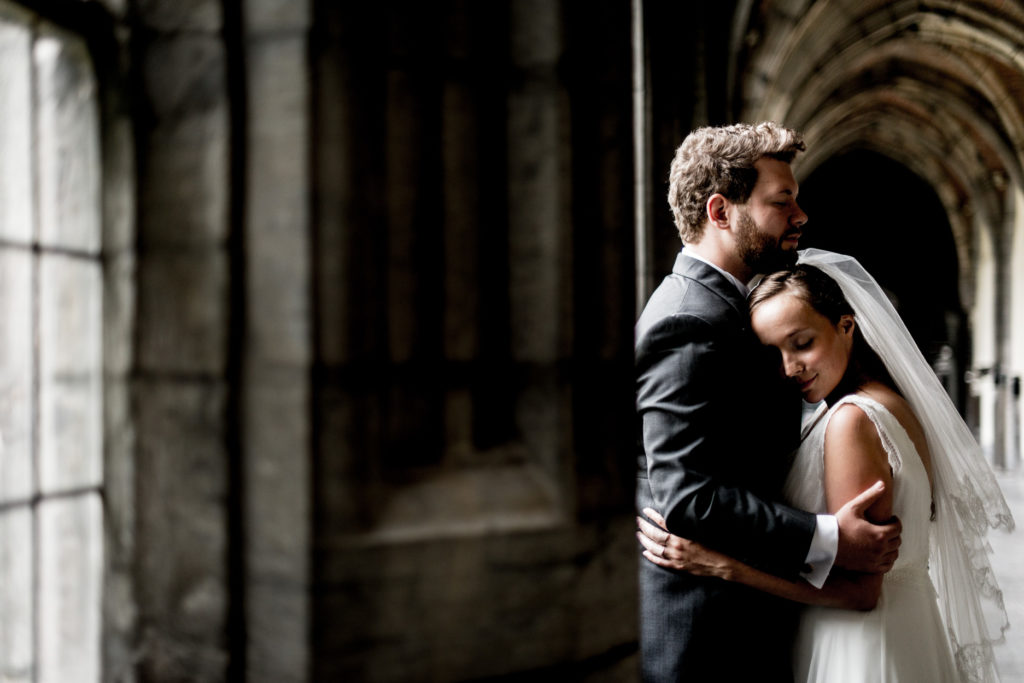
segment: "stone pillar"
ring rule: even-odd
[[[135,355],[136,303],[136,152],[127,74],[129,49],[128,40],[111,35],[105,51],[95,55],[98,78],[105,84],[100,104],[103,129],[103,233],[102,240],[105,262],[103,287],[104,367],[104,409],[105,563],[106,569],[103,593],[103,680],[120,683],[135,681],[135,656],[138,622],[134,568],[137,549],[136,536],[137,513],[135,448],[136,432],[132,407],[132,375]],[[118,25],[123,21],[124,2],[111,1],[106,3],[116,14]]]
[[[139,146],[137,373],[133,389],[133,410],[136,416],[137,549],[136,582],[140,636],[139,673],[144,680],[224,681],[229,666],[229,450],[228,332],[231,322],[229,287],[229,105],[222,9],[220,0],[136,0],[134,33],[139,76],[137,139]]]
[[[246,89],[244,273],[245,305],[242,424],[245,615],[247,682],[285,683],[309,680],[311,526],[312,522],[311,459],[312,295],[310,262],[313,248],[310,221],[310,99],[308,59],[309,3],[304,1],[246,0],[243,13]]]
[[[480,258],[481,245],[487,241],[479,229],[478,218],[483,208],[481,189],[485,184],[479,173],[480,158],[487,153],[479,148],[482,104],[479,100],[479,86],[472,77],[446,79],[441,96],[441,163],[443,227],[443,259],[444,263],[442,353],[444,358],[455,364],[467,364],[480,355],[481,345],[481,319],[484,299],[480,287],[483,265]],[[446,391],[444,409],[444,440],[453,458],[465,461],[472,459],[474,409],[472,387],[460,386]],[[464,17],[450,22],[447,58],[457,62],[473,59],[474,25]]]
[[[559,499],[571,507],[560,454],[569,444],[559,441],[571,435],[564,427],[569,420],[571,398],[559,384],[556,361],[569,355],[572,344],[572,226],[570,197],[572,185],[567,94],[557,69],[564,50],[561,4],[534,0],[510,3],[510,64],[513,76],[508,98],[508,243],[509,349],[512,363],[531,376],[518,393],[514,421],[528,451],[560,491]]]

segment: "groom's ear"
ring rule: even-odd
[[[729,223],[728,212],[728,201],[721,193],[717,193],[708,198],[706,205],[706,217],[713,227],[722,228],[728,227]]]

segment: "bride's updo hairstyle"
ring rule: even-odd
[[[792,294],[804,302],[834,325],[838,325],[843,315],[854,315],[854,311],[845,298],[839,285],[830,277],[814,266],[799,265],[765,276],[752,292],[748,300],[750,314],[763,302],[784,293]],[[849,364],[843,379],[836,391],[843,394],[852,392],[868,380],[880,381],[899,393],[889,373],[878,356],[862,337],[859,327],[855,326]]]

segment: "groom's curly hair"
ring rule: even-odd
[[[758,173],[754,165],[761,158],[768,157],[791,163],[798,152],[805,150],[805,144],[801,133],[772,122],[764,122],[757,124],[737,124],[721,127],[702,127],[691,132],[677,149],[670,168],[668,200],[682,241],[689,243],[699,241],[704,231],[707,200],[714,194],[721,194],[731,201],[742,204],[748,200],[758,178]]]

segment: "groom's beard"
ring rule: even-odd
[[[737,234],[737,244],[740,256],[743,261],[754,273],[765,274],[795,266],[798,256],[796,249],[788,250],[782,249],[778,240],[760,230],[755,222],[746,211],[741,211]]]

